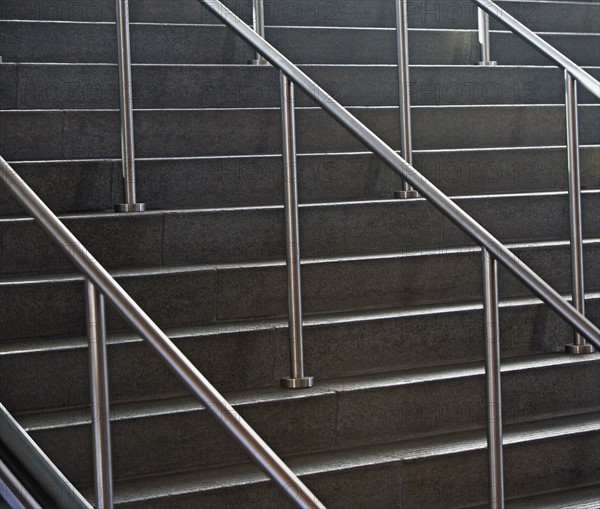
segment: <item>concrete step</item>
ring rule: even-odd
[[[136,115],[136,151],[138,156],[151,158],[263,154],[278,154],[281,150],[280,108],[275,108],[238,109],[137,110]],[[415,150],[561,145],[565,139],[564,105],[495,105],[491,106],[422,106],[413,108],[413,139]],[[112,158],[120,156],[120,116],[118,110],[68,110],[28,111],[11,110],[0,112],[3,129],[0,135],[0,152],[7,161]],[[355,151],[364,150],[363,145],[320,108],[297,108],[297,133],[298,151],[305,153]],[[348,110],[393,148],[398,148],[400,138],[398,107],[355,107]],[[581,144],[596,144],[600,138],[600,104],[579,106],[580,140]]]
[[[267,25],[304,26],[392,27],[395,19],[394,0],[370,0],[368,4],[361,0],[296,0],[292,2],[268,1],[264,2],[265,10],[265,21]],[[597,31],[600,21],[600,7],[595,3],[543,1],[504,1],[497,4],[534,31],[558,31],[591,32]],[[111,0],[40,0],[32,3],[6,0],[0,7],[0,19],[11,20],[45,20],[94,22],[115,20],[115,10]],[[458,2],[447,0],[432,3],[425,0],[409,0],[407,8],[409,26],[415,28],[477,28],[477,7],[469,1]],[[159,0],[130,0],[130,17],[132,22],[167,23],[219,23],[197,0],[171,0],[168,6]],[[225,0],[225,4],[249,24],[252,19],[251,3],[238,0]]]
[[[597,505],[600,498],[600,485],[593,484],[583,487],[565,490],[557,491],[510,501],[506,504],[509,509],[560,509],[566,507],[574,509],[592,509]],[[485,509],[482,505],[480,509]]]
[[[410,509],[434,508],[463,507],[487,501],[486,441],[484,432],[476,431],[386,445],[381,447],[368,447],[343,451],[290,457],[291,466],[328,507],[345,508],[398,507],[399,503]],[[597,413],[574,417],[539,421],[507,427],[505,437],[506,481],[508,497],[521,497],[544,490],[568,489],[574,484],[595,482],[597,466],[594,456],[599,444]],[[119,507],[163,509],[167,507],[187,509],[225,504],[263,507],[270,509],[293,507],[276,486],[254,467],[241,466],[237,469],[219,469],[185,472],[159,478],[151,477],[119,483],[117,487]],[[532,456],[539,460],[530,465]]]
[[[283,203],[282,163],[280,154],[259,156],[182,158],[170,159],[137,159],[138,197],[151,209],[172,209],[209,207],[274,205]],[[425,177],[449,195],[534,192],[564,190],[568,189],[566,148],[559,146],[464,150],[418,151],[414,153],[414,163]],[[74,212],[112,209],[114,203],[122,202],[122,174],[120,160],[64,160],[60,161],[12,163],[14,168],[55,212]],[[400,178],[373,155],[366,153],[352,153],[299,155],[298,161],[300,201],[304,203],[372,199],[389,199],[401,186]],[[581,146],[582,185],[584,189],[600,189],[600,145]],[[0,215],[23,214],[22,208],[10,197],[4,187],[0,186]]]
[[[485,420],[485,387],[483,365],[478,363],[323,381],[314,389],[296,392],[273,387],[227,394],[228,399],[267,442],[282,455],[364,446],[483,427]],[[214,417],[192,398],[179,398],[167,400],[135,402],[111,407],[115,478],[120,479],[182,470],[238,464],[245,461],[245,455],[215,422]],[[596,382],[600,372],[600,354],[585,356],[569,356],[561,354],[504,361],[503,367],[503,420],[507,425],[546,417],[597,411],[600,406],[600,387]],[[89,410],[85,407],[16,416],[32,437],[73,483],[90,483],[94,472],[81,459],[81,452],[91,447]],[[553,390],[559,383],[562,390]],[[72,446],[65,451],[65,443]]]
[[[305,316],[304,327],[306,372],[314,376],[319,384],[327,379],[478,361],[484,358],[482,304],[466,304]],[[289,347],[287,319],[265,319],[165,330],[168,335],[220,391],[234,391],[278,384],[281,377],[289,376]],[[89,401],[89,381],[87,339],[80,337],[4,342],[0,346],[0,388],[3,404],[17,412],[39,411],[45,409],[85,406]],[[112,334],[109,338],[110,386],[112,403],[185,396],[187,391],[145,343],[135,333]],[[500,336],[503,358],[564,352],[564,345],[572,341],[573,331],[540,301],[520,298],[501,302]],[[600,293],[589,293],[586,299],[586,314],[595,323],[600,323]],[[31,379],[31,373],[36,373],[35,384]]]
[[[115,24],[106,23],[0,21],[0,30],[4,35],[0,49],[4,62],[115,63],[117,59]],[[296,64],[397,64],[396,38],[394,28],[289,27],[267,27],[266,38]],[[131,24],[133,63],[203,64],[245,64],[255,53],[226,26],[178,24]],[[410,29],[411,63],[446,65],[475,64],[481,59],[477,30]],[[540,32],[540,36],[578,64],[584,66],[600,66],[600,33],[572,33]],[[549,65],[550,61],[513,34],[506,31],[492,31],[490,40],[493,58],[503,65]]]
[[[445,248],[433,250],[399,252],[383,255],[304,259],[302,272],[304,307],[306,313],[325,313],[382,308],[473,302],[481,300],[481,256],[478,248],[471,246],[463,248]],[[113,271],[116,278],[148,314],[163,328],[234,321],[287,315],[286,269],[283,261],[249,263],[213,264],[119,270]],[[81,336],[85,333],[82,278],[74,273],[61,275],[3,277],[0,281],[2,313],[0,326],[2,340],[59,336]],[[509,245],[518,256],[559,291],[570,292],[571,282],[568,243],[560,241]],[[595,239],[584,242],[587,289],[594,292],[600,288],[600,240]],[[526,296],[530,293],[508,273],[500,272],[500,294],[502,298]],[[127,330],[128,326],[109,308],[108,330]]]
[[[64,223],[76,236],[85,248],[107,268],[172,265],[199,263],[255,262],[286,259],[284,206],[206,209],[183,211],[165,211],[123,215],[107,214],[69,215],[62,218]],[[396,200],[304,205],[300,207],[301,256],[316,259],[330,257],[449,248],[475,244],[471,240],[424,199],[410,201]],[[489,230],[502,242],[528,242],[570,239],[568,193],[552,193],[456,198],[456,203]],[[32,218],[7,218],[0,220],[0,275],[66,271],[72,269],[72,263]],[[585,238],[600,238],[600,191],[583,192],[583,232]]]
[[[278,107],[280,103],[278,71],[271,67],[204,65],[150,65],[141,64],[133,66],[134,102],[138,109],[269,107]],[[485,66],[411,66],[411,103],[415,106],[423,105],[540,104],[560,104],[564,102],[564,73],[556,67]],[[119,104],[117,66],[113,64],[0,64],[2,91],[0,98],[0,109],[116,109]],[[392,65],[313,65],[300,67],[344,106],[390,106],[398,104],[397,67]],[[598,102],[586,90],[580,90],[579,99],[581,104]],[[311,106],[314,104],[300,91],[296,100],[298,106]],[[594,76],[600,79],[600,68],[586,68]]]

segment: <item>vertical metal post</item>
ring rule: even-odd
[[[255,32],[263,38],[265,38],[265,31],[264,0],[253,0],[253,27]],[[260,54],[257,51],[255,59],[249,61],[248,63],[254,65],[269,65],[268,61]]]
[[[490,44],[489,21],[489,14],[481,9],[478,9],[478,31],[479,41],[481,48],[481,60],[478,65],[490,66],[498,65],[496,61],[492,61],[490,55]]]
[[[487,411],[488,472],[490,509],[504,509],[503,442],[500,358],[499,331],[498,277],[497,268],[497,262],[489,251],[483,248],[482,252],[483,270],[483,289],[485,344],[485,360]]]
[[[287,257],[289,318],[291,377],[281,379],[281,385],[285,388],[306,388],[314,386],[314,378],[305,376],[304,371],[301,279],[299,224],[296,147],[294,89],[292,83],[282,71],[280,74],[283,154],[285,195],[285,213]]]
[[[410,86],[408,36],[407,7],[407,0],[396,0],[396,25],[398,68],[399,100],[401,128],[401,142],[402,156],[408,163],[412,165],[412,130],[410,94]],[[403,181],[402,190],[394,193],[395,198],[407,199],[419,197],[418,192],[414,190],[408,182]]]
[[[570,222],[571,244],[572,282],[573,305],[581,314],[585,314],[585,303],[583,257],[582,213],[581,204],[581,182],[579,148],[578,111],[577,82],[569,72],[565,70],[564,74],[565,84],[566,124],[569,185]],[[580,333],[574,331],[574,343],[566,345],[566,352],[574,354],[586,354],[595,352],[593,346],[587,343]]]
[[[141,212],[145,210],[145,203],[136,203],[135,149],[134,144],[134,130],[130,44],[129,19],[129,0],[116,0],[116,18],[118,53],[121,130],[122,162],[122,169],[124,181],[124,191],[125,203],[115,205],[115,212]]]
[[[108,383],[108,364],[107,359],[104,297],[98,292],[92,282],[85,279],[85,291],[87,315],[87,326],[89,342],[90,376],[92,419],[94,447],[95,481],[97,504],[98,509],[113,509],[113,487],[110,428],[110,413]]]

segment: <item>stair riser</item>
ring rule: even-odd
[[[280,107],[279,74],[273,68],[235,67],[216,67],[134,66],[133,75],[135,107],[140,108],[195,108]],[[564,102],[564,78],[561,70],[552,68],[452,67],[445,68],[415,67],[411,73],[411,105],[540,104],[560,104]],[[119,106],[117,68],[113,65],[56,65],[50,66],[36,65],[2,64],[1,109],[113,109]],[[398,104],[397,67],[304,67],[304,71],[341,103],[347,106],[386,106]],[[594,103],[594,98],[585,89],[579,95],[580,103]],[[298,106],[313,106],[312,102],[299,92],[297,100]],[[592,69],[591,74],[600,78],[600,70]]]
[[[215,263],[281,260],[285,258],[285,229],[283,208],[221,210],[142,215],[90,217],[74,219],[65,218],[64,222],[88,251],[106,267],[178,265],[188,263]],[[473,241],[424,201],[414,202],[401,201],[332,206],[308,206],[300,208],[301,254],[303,258],[318,258],[359,254],[370,254],[471,245]],[[479,199],[459,199],[456,203],[504,242],[570,239],[568,198],[565,194]],[[31,272],[70,270],[72,264],[53,241],[31,220],[0,220],[0,274],[24,274]],[[583,230],[585,238],[600,238],[600,193],[587,194],[583,194]],[[549,223],[548,217],[557,218]]]
[[[322,394],[286,402],[254,404],[238,408],[254,429],[281,455],[340,447],[350,447],[456,430],[477,428],[484,425],[486,412],[484,376],[472,376],[463,378],[360,391]],[[216,423],[213,416],[203,411],[198,411],[135,419],[127,418],[113,422],[111,428],[116,478],[244,462],[245,454]],[[584,365],[559,367],[507,373],[503,376],[504,420],[506,424],[528,421],[547,415],[559,415],[567,405],[572,412],[593,411],[597,406],[600,390],[597,386],[598,362]],[[90,448],[91,442],[90,425],[77,425],[58,429],[31,431],[32,437],[66,475],[73,483],[87,483],[92,481],[92,471],[80,463],[81,452]],[[588,389],[574,402],[570,391],[577,391],[584,387]],[[557,384],[565,387],[565,391],[553,391]],[[546,395],[543,400],[539,398],[540,390]],[[67,442],[71,447],[65,452]]]
[[[394,2],[390,0],[370,0],[367,8],[363,0],[314,0],[268,1],[264,3],[266,24],[300,26],[347,26],[392,27],[395,19]],[[600,10],[597,5],[570,3],[514,2],[497,2],[504,9],[535,31],[595,32],[600,18]],[[97,0],[92,4],[84,0],[44,0],[33,3],[6,0],[0,7],[0,19],[15,20],[21,19],[95,22],[115,20],[115,9],[111,0]],[[433,3],[421,0],[407,2],[408,25],[413,28],[477,28],[477,7],[468,1],[443,0]],[[177,23],[218,23],[216,19],[195,0],[171,0],[168,6],[159,0],[130,0],[130,16],[132,22]],[[242,0],[224,0],[227,6],[250,24],[252,17],[251,4]],[[492,21],[492,29],[500,26]],[[378,7],[372,9],[375,1]]]
[[[3,60],[7,62],[32,62],[115,63],[117,59],[116,34],[113,24],[47,23],[23,23],[4,21],[0,25],[5,37],[1,48]],[[132,49],[132,61],[136,63],[149,63],[244,64],[255,55],[253,50],[228,28],[223,26],[159,25],[133,25],[131,27]],[[311,63],[344,63],[397,64],[397,56],[395,31],[390,29],[339,29],[270,27],[266,31],[266,38],[296,64]],[[415,29],[410,32],[411,62],[415,64],[477,64],[480,59],[480,48],[476,31],[431,31]],[[550,61],[513,34],[506,32],[493,32],[490,38],[494,59],[503,65],[549,65]],[[583,34],[569,35],[551,34],[543,36],[547,41],[580,65],[591,66],[600,65],[600,52],[592,50],[598,47],[598,36]]]
[[[143,110],[136,113],[136,148],[138,157],[174,157],[261,154],[281,154],[281,122],[279,109],[210,110]],[[435,149],[563,145],[565,141],[564,106],[513,106],[499,107],[491,113],[484,106],[474,107],[415,107],[413,114],[414,149]],[[0,113],[0,120],[4,128],[0,142],[0,151],[7,160],[31,160],[113,158],[120,156],[119,115],[117,111],[96,112],[71,110],[62,112],[13,111]],[[297,129],[298,151],[308,153],[364,150],[364,146],[321,109],[297,109]],[[400,137],[397,107],[349,110],[392,147],[397,149]],[[580,128],[580,143],[585,144],[597,143],[600,138],[600,106],[581,106],[579,110]]]
[[[320,380],[366,373],[391,371],[449,362],[465,362],[483,358],[483,323],[480,309],[447,314],[435,314],[356,323],[324,325],[304,325],[306,371]],[[226,391],[278,384],[281,377],[289,376],[288,329],[281,327],[252,331],[243,330],[208,336],[194,336],[175,340],[178,346],[219,390]],[[4,404],[13,411],[22,412],[50,408],[85,406],[89,401],[87,348],[77,347],[69,350],[54,350],[6,355],[0,358],[3,375],[0,384]],[[110,344],[109,351],[111,402],[116,402],[155,397],[185,396],[188,392],[145,343]],[[527,355],[564,351],[564,345],[572,341],[572,330],[544,305],[501,308],[501,343],[503,356]],[[587,302],[586,315],[596,323],[600,320],[600,302],[595,299]],[[32,382],[30,373],[36,373],[36,384]],[[69,366],[69,369],[56,369],[57,366]]]
[[[218,158],[211,160],[137,161],[137,182],[139,199],[153,209],[265,205],[283,204],[282,162],[279,156],[248,158]],[[415,166],[431,181],[449,195],[564,190],[568,189],[566,152],[564,148],[519,150],[425,153],[414,153]],[[14,168],[55,212],[68,211],[105,210],[122,201],[122,174],[119,162],[93,161],[13,164]],[[401,185],[400,177],[373,156],[357,154],[320,156],[298,156],[300,202],[320,202],[361,199],[390,198]],[[581,147],[582,184],[584,189],[600,189],[600,147]],[[8,194],[4,187],[0,185],[0,214],[23,214],[23,210]]]
[[[304,312],[328,312],[381,307],[409,306],[476,301],[481,300],[481,255],[475,248],[472,252],[449,254],[443,250],[434,255],[307,264],[302,269]],[[116,278],[145,311],[162,327],[174,327],[202,323],[206,324],[232,320],[287,315],[286,268],[282,265],[272,266],[234,267]],[[85,334],[82,281],[61,282],[56,281],[51,283],[4,283],[0,300],[3,311],[0,337],[4,340],[29,337],[70,336],[80,337]],[[526,263],[558,291],[566,292],[571,290],[568,246],[541,248],[521,248],[512,250]],[[585,259],[587,291],[600,289],[600,245],[596,243],[585,247]],[[530,295],[528,291],[511,276],[502,271],[500,279],[500,296],[511,297]],[[124,322],[109,309],[109,330],[128,329]]]

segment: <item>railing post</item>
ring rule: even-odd
[[[135,161],[133,104],[132,91],[132,79],[130,45],[129,16],[129,0],[116,0],[116,14],[118,57],[120,104],[122,161],[122,171],[124,182],[124,191],[125,203],[115,205],[115,212],[141,212],[145,210],[145,204],[136,202],[136,186]]]
[[[571,248],[573,305],[581,314],[585,315],[585,302],[583,256],[582,214],[581,203],[581,183],[579,147],[578,112],[577,82],[569,72],[565,70],[564,74],[565,84],[566,126],[568,162]],[[593,346],[587,343],[582,335],[574,331],[574,343],[566,345],[566,352],[574,354],[587,354],[595,352]]]
[[[110,410],[108,384],[108,367],[106,345],[105,311],[104,298],[89,279],[85,279],[85,291],[87,315],[87,327],[89,342],[90,376],[92,420],[94,449],[95,484],[98,509],[113,509],[113,488],[110,425]]]
[[[399,99],[401,130],[401,142],[402,156],[408,163],[412,165],[412,125],[411,116],[410,85],[408,36],[407,7],[407,0],[396,0],[396,26],[398,70]],[[420,197],[418,193],[408,182],[403,181],[402,190],[394,193],[395,198],[407,199]]]
[[[483,274],[484,331],[485,335],[485,362],[487,409],[488,472],[490,509],[504,509],[503,444],[502,413],[499,329],[499,313],[497,261],[487,249],[482,248]]]
[[[298,199],[296,146],[294,88],[292,83],[282,71],[280,75],[283,155],[285,195],[285,211],[287,258],[289,323],[290,343],[291,377],[281,379],[281,385],[285,388],[306,388],[314,386],[314,378],[305,376],[304,371],[301,279]]]
[[[489,14],[481,9],[478,9],[478,35],[481,48],[481,60],[478,65],[489,66],[497,65],[497,62],[491,60],[490,51],[490,43],[489,20]]]
[[[265,38],[265,31],[264,0],[253,0],[253,27],[255,32],[263,38]],[[249,61],[248,63],[254,65],[269,65],[269,62],[260,54],[257,51],[255,59]]]

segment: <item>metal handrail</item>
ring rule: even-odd
[[[490,63],[489,16],[493,17],[528,44],[554,62],[564,70],[567,145],[571,246],[572,291],[574,307],[585,315],[585,292],[583,262],[583,248],[580,159],[577,88],[579,82],[596,97],[600,98],[600,82],[504,10],[490,0],[472,0],[478,7],[480,40],[482,51],[482,60]],[[594,350],[578,332],[574,332],[574,342],[565,346],[566,352],[578,354],[589,353]]]
[[[59,507],[66,509],[92,509],[91,505],[60,471],[17,422],[4,406],[0,402],[0,440],[12,455],[27,471],[33,478],[41,489],[46,490],[46,495]]]
[[[285,74],[313,100],[392,169],[415,188],[429,201],[477,243],[491,253],[504,266],[526,285],[534,293],[572,326],[597,347],[600,348],[600,329],[575,309],[555,290],[491,234],[400,156],[374,133],[355,117],[272,45],[261,37],[228,8],[218,0],[197,0],[234,31],[246,42]]]
[[[280,70],[285,79],[295,84],[386,164],[402,177],[405,191],[414,188],[482,247],[486,376],[489,500],[491,509],[504,509],[504,488],[501,390],[498,297],[498,261],[502,264],[571,325],[575,330],[575,343],[566,349],[575,353],[588,353],[594,349],[582,339],[586,338],[600,349],[600,330],[584,316],[583,273],[583,255],[581,231],[581,201],[578,139],[577,134],[576,78],[597,95],[595,88],[598,82],[566,57],[532,33],[530,38],[544,48],[549,57],[569,70],[565,71],[570,193],[574,307],[570,305],[550,286],[485,229],[417,171],[412,164],[401,157],[329,95],[288,59],[220,2],[216,0],[198,0],[268,61]],[[396,0],[398,63],[403,156],[411,159],[410,106],[408,95],[408,62],[406,14],[406,0]],[[303,358],[297,348],[301,345],[295,338],[298,324],[293,322],[293,301],[301,302],[299,287],[288,286],[289,299],[292,365]],[[480,34],[483,52],[482,65],[494,65],[489,56],[489,17],[482,11],[483,30]],[[285,124],[291,117],[283,113],[286,106],[282,100],[282,119],[284,123],[284,157],[287,172],[289,157],[286,151],[293,130]],[[297,222],[297,210],[290,209],[286,193],[286,223]],[[291,257],[288,249],[288,273],[293,266],[299,266],[299,261]]]
[[[0,155],[0,179],[14,197],[58,245],[66,255],[106,299],[110,301],[126,321],[155,349],[162,359],[179,378],[201,401],[233,437],[298,506],[304,508],[325,508],[321,502],[275,453],[154,322],[95,258],[89,253],[79,241],[5,160]],[[92,309],[97,306],[88,304]]]
[[[492,235],[424,177],[411,165],[325,92],[312,80],[218,0],[198,0],[234,31],[268,61],[280,70],[285,80],[293,82],[384,162],[482,247],[484,279],[484,302],[486,334],[486,378],[488,382],[488,402],[494,406],[488,417],[488,441],[491,451],[495,479],[502,475],[502,436],[500,402],[497,263],[501,263],[591,343],[600,349],[600,330],[581,313],[566,302],[559,294]],[[0,156],[0,176],[14,196],[39,223],[87,278],[86,285],[88,296],[88,326],[96,314],[102,315],[102,296],[96,295],[98,290],[111,301],[126,320],[152,345],[171,368],[269,475],[288,493],[300,507],[324,507],[321,503],[262,440],[97,261],[83,249],[72,249],[82,245]],[[543,47],[545,54],[565,69],[595,95],[600,97],[600,83],[536,35],[531,33],[536,43]],[[502,484],[492,483],[491,507],[501,507],[503,503]],[[99,338],[104,334],[97,322],[90,337]],[[295,153],[288,153],[288,167],[295,167]],[[486,7],[493,6],[498,9],[491,1],[481,8],[493,15]],[[296,274],[292,279],[300,281]],[[481,0],[472,0],[479,5]],[[512,22],[520,25],[513,17]]]
[[[493,17],[507,28],[570,74],[573,78],[583,86],[596,97],[600,99],[600,81],[597,80],[578,65],[543,39],[496,4],[490,0],[470,0],[480,8]]]

